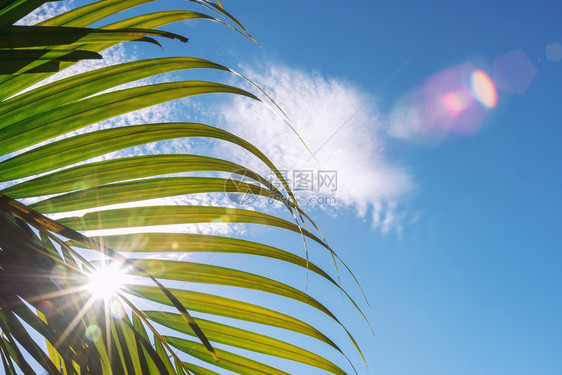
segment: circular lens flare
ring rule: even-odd
[[[108,300],[116,296],[119,291],[123,288],[127,281],[127,276],[125,270],[118,265],[114,264],[106,265],[93,271],[89,276],[90,281],[87,286],[92,295],[96,298]]]
[[[482,70],[475,70],[471,76],[471,84],[474,97],[484,106],[488,108],[494,108],[497,104],[498,97],[496,88],[492,80],[488,74]]]
[[[101,337],[101,332],[100,328],[96,325],[91,325],[87,327],[86,332],[86,336],[91,342],[95,342],[99,340]]]
[[[465,90],[459,89],[460,90],[451,91],[447,92],[442,95],[441,100],[447,112],[450,117],[457,117],[463,113],[471,104],[473,100],[470,95],[465,92]]]

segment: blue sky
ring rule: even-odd
[[[546,46],[562,39],[559,16],[562,7],[557,2],[489,1],[458,2],[430,1],[415,3],[401,1],[361,2],[268,2],[248,1],[223,4],[241,19],[263,47],[257,48],[248,43],[233,44],[237,36],[218,35],[213,43],[224,42],[217,51],[202,50],[212,58],[248,66],[276,64],[348,82],[368,98],[409,56],[414,58],[372,101],[383,118],[391,112],[397,100],[425,82],[428,77],[464,62],[471,62],[493,76],[493,59],[515,50],[523,51],[539,72],[522,96],[499,91],[498,103],[473,136],[452,136],[431,145],[384,137],[386,161],[408,172],[415,187],[399,199],[408,217],[417,216],[416,222],[405,222],[402,231],[383,234],[366,218],[358,218],[353,209],[340,209],[334,217],[315,210],[315,217],[378,282],[409,312],[411,319],[361,271],[356,271],[372,301],[368,313],[378,336],[359,335],[369,357],[370,370],[364,373],[383,374],[558,374],[562,369],[561,311],[561,236],[556,227],[562,218],[560,194],[562,187],[559,146],[562,139],[560,95],[562,84],[562,63],[546,59]],[[199,47],[196,34],[192,35],[192,46]]]
[[[238,2],[223,0],[223,5],[234,14],[260,43],[260,48],[230,30],[209,22],[179,23],[166,28],[191,37],[188,46],[164,42],[164,52],[154,47],[139,46],[134,50],[142,56],[187,55],[207,58],[245,73],[268,90],[287,112],[311,149],[320,149],[315,162],[291,133],[272,119],[264,108],[231,98],[190,100],[174,115],[218,124],[259,144],[279,165],[286,170],[337,170],[338,176],[337,205],[306,206],[336,247],[360,279],[372,307],[363,307],[377,335],[371,335],[356,313],[324,285],[311,280],[309,291],[335,310],[357,338],[368,359],[369,369],[362,368],[357,356],[351,356],[361,374],[561,374],[562,322],[561,232],[556,226],[562,221],[560,193],[562,189],[560,155],[562,108],[559,103],[562,84],[562,63],[547,58],[547,46],[562,41],[561,5],[553,1],[473,1],[464,3],[435,1],[413,3],[404,1],[299,1],[267,2],[252,0]],[[499,89],[506,84],[497,82],[497,104],[486,110],[474,99],[466,109],[462,96],[452,103],[470,131],[459,131],[457,120],[441,125],[422,116],[404,116],[411,109],[427,106],[422,97],[435,80],[447,81],[446,71],[458,78],[456,68],[467,64],[494,79],[512,67],[510,82],[519,95]],[[250,227],[251,238],[287,248],[300,248],[299,237]],[[219,144],[212,148],[194,143],[187,148],[214,154],[228,153],[236,160],[252,165],[252,161]],[[295,272],[293,285],[303,288],[305,274]],[[272,277],[291,270],[281,267],[263,272]],[[358,300],[361,295],[348,279],[343,280]],[[338,343],[347,340],[340,330],[332,329]],[[396,123],[407,129],[408,136],[394,132]],[[473,106],[486,116],[468,115]],[[184,2],[170,1],[171,7],[185,8]],[[143,9],[161,9],[160,1]],[[317,198],[318,190],[302,196]],[[418,128],[411,129],[413,119],[419,120]],[[330,266],[321,256],[316,262]],[[162,113],[173,107],[159,107]],[[439,131],[425,131],[433,126]]]

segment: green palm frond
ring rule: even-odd
[[[154,0],[99,0],[30,26],[14,24],[46,1],[40,0],[0,0],[0,182],[4,188],[0,193],[0,356],[6,374],[35,374],[39,367],[51,374],[216,374],[222,369],[241,374],[287,374],[254,358],[250,352],[290,360],[335,374],[347,374],[352,363],[341,366],[311,350],[262,333],[237,326],[235,322],[251,322],[308,336],[346,357],[339,344],[310,322],[261,306],[258,298],[252,303],[216,294],[208,288],[176,287],[181,284],[214,285],[267,293],[314,308],[337,324],[363,358],[360,348],[339,317],[313,296],[284,282],[233,268],[189,261],[151,260],[142,255],[168,253],[213,253],[260,257],[310,271],[326,280],[363,314],[356,303],[324,269],[295,252],[243,239],[195,233],[152,233],[148,227],[156,225],[212,223],[247,223],[295,233],[307,243],[317,243],[337,263],[342,263],[306,214],[301,210],[280,171],[258,148],[233,134],[206,124],[178,122],[135,124],[73,135],[68,134],[113,117],[176,99],[213,93],[229,93],[260,101],[256,95],[239,87],[198,80],[148,84],[117,90],[113,88],[159,74],[191,69],[209,69],[236,73],[222,65],[194,57],[170,57],[132,61],[85,72],[33,88],[35,84],[83,59],[101,59],[100,52],[121,42],[141,41],[159,44],[158,37],[187,41],[187,37],[156,29],[171,22],[199,19],[216,21],[253,40],[242,24],[222,7],[220,1],[192,0],[203,12],[174,10],[143,14],[98,27],[92,26],[112,15]],[[93,158],[147,143],[197,136],[229,142],[262,161],[281,181],[282,187],[273,186],[262,174],[227,159],[193,154],[167,154],[132,156],[91,162]],[[243,193],[275,199],[287,209],[289,219],[253,210],[227,207],[184,205],[143,206],[139,201],[201,193]],[[104,298],[97,298],[89,287],[93,275],[109,266],[127,273],[127,284]],[[87,237],[83,231],[117,229],[121,232]],[[220,171],[248,178],[239,182],[215,176]],[[177,176],[186,172],[211,172],[214,176]],[[101,254],[96,261],[87,259],[86,252]],[[90,210],[82,216],[71,216],[73,211]],[[117,204],[125,206],[110,209],[105,206]],[[129,259],[124,253],[141,255]],[[126,230],[133,227],[141,228],[133,233]],[[64,215],[53,221],[51,214]]]

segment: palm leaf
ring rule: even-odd
[[[101,0],[76,8],[32,26],[13,25],[46,1],[40,0],[0,0],[0,180],[3,189],[0,194],[0,355],[5,374],[37,372],[29,357],[48,373],[81,374],[217,374],[216,368],[242,374],[287,374],[270,363],[258,361],[253,353],[290,360],[335,374],[350,373],[339,361],[348,358],[338,343],[310,323],[260,305],[244,301],[215,294],[210,284],[271,294],[318,310],[340,325],[362,358],[359,347],[340,319],[312,295],[282,281],[234,268],[193,262],[161,260],[156,264],[142,256],[151,253],[214,253],[260,257],[267,260],[310,270],[344,293],[362,315],[360,308],[330,273],[292,251],[242,239],[195,233],[152,233],[148,226],[215,222],[256,224],[290,232],[325,249],[337,264],[340,260],[298,204],[281,172],[259,149],[232,133],[201,123],[172,123],[142,124],[92,131],[68,137],[69,133],[116,116],[180,98],[216,93],[240,95],[258,101],[257,95],[236,86],[196,80],[149,84],[115,91],[115,87],[164,73],[190,69],[220,70],[241,77],[223,65],[192,57],[155,58],[118,64],[79,74],[32,89],[32,85],[84,59],[100,59],[100,52],[121,42],[142,41],[159,44],[158,37],[188,41],[184,36],[155,29],[172,22],[200,19],[216,21],[253,40],[242,24],[217,1],[191,0],[202,11],[174,10],[146,13],[96,27],[108,17],[154,0]],[[170,154],[131,156],[93,162],[89,159],[148,143],[195,136],[229,142],[260,160],[281,180],[281,187],[274,186],[257,172],[227,159],[193,154]],[[288,212],[272,214],[239,208],[186,205],[143,206],[139,201],[201,193],[210,194],[247,193],[279,201]],[[92,275],[110,263],[137,277],[106,299],[96,298],[88,288]],[[238,327],[242,322],[251,322],[309,336],[339,355],[340,359],[326,357],[276,336]],[[81,231],[119,229],[122,233],[87,238]],[[252,179],[248,182],[217,177],[216,173],[229,173]],[[100,253],[101,260],[89,261],[84,249]],[[188,172],[206,172],[204,176],[176,176]],[[92,211],[81,216],[71,216],[76,209]],[[38,343],[34,335],[43,336],[47,347]],[[27,205],[15,199],[34,199],[35,203]],[[180,283],[189,283],[190,289],[171,287]],[[163,327],[174,336],[164,336],[157,327]],[[132,227],[140,228],[140,233],[126,233]],[[54,221],[49,215],[55,213],[64,217]],[[116,203],[127,207],[107,209]],[[157,311],[164,306],[173,311]],[[124,256],[135,252],[135,259]]]

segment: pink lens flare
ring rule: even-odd
[[[441,96],[441,100],[447,112],[450,117],[456,117],[462,114],[472,103],[473,99],[468,90],[464,89],[458,89],[460,90],[450,91],[446,93]]]
[[[424,141],[439,141],[452,135],[470,136],[475,134],[480,128],[490,111],[497,105],[498,95],[494,82],[484,70],[478,69],[470,62],[466,62],[437,73],[427,78],[423,87],[414,90],[396,106],[391,121],[390,134],[399,138],[405,138]]]

